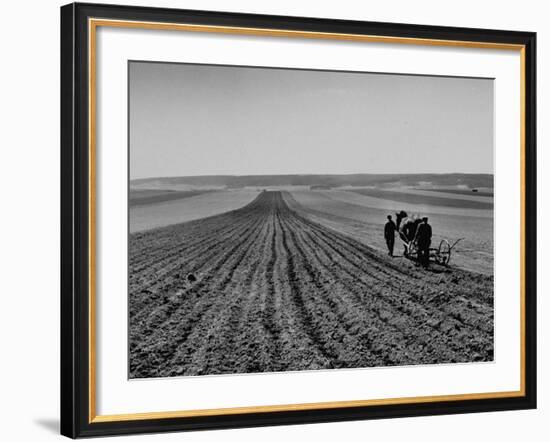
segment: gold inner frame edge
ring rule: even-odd
[[[330,33],[273,29],[187,24],[88,18],[88,41],[89,145],[89,229],[88,233],[89,245],[89,365],[89,402],[88,422],[94,423],[156,419],[232,415],[289,411],[319,410],[326,409],[452,401],[524,397],[526,392],[525,349],[526,330],[525,325],[525,191],[525,119],[526,95],[525,84],[526,56],[525,45],[500,43],[384,36],[338,33]],[[274,405],[249,406],[241,407],[152,412],[103,415],[96,415],[96,287],[95,282],[96,264],[96,132],[96,32],[99,26],[108,27],[195,32],[318,39],[380,43],[506,50],[519,51],[520,57],[520,233],[520,390],[511,391],[411,397]]]

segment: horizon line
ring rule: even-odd
[[[381,172],[377,173],[363,172],[351,172],[349,173],[282,173],[260,174],[211,174],[189,175],[179,175],[153,176],[134,178],[130,178],[129,181],[143,180],[181,178],[201,178],[224,177],[254,177],[293,176],[346,176],[363,175],[368,176],[399,175],[403,176],[426,175],[489,175],[494,177],[494,172],[491,173],[487,172],[416,172],[412,173],[400,172]]]

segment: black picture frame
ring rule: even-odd
[[[307,18],[158,8],[72,3],[61,8],[61,290],[61,434],[72,438],[137,433],[230,428],[448,414],[536,408],[536,33],[524,32]],[[348,407],[191,417],[180,417],[94,422],[90,418],[90,352],[89,267],[90,246],[88,233],[90,224],[89,201],[90,197],[89,174],[90,159],[88,150],[89,130],[89,86],[88,82],[89,44],[88,18],[97,18],[168,23],[176,23],[345,34],[519,45],[524,47],[524,227],[524,323],[524,396]]]

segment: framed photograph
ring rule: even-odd
[[[61,434],[72,437],[290,424],[536,408],[536,272],[535,79],[536,39],[535,33],[105,5],[71,4],[61,8]]]

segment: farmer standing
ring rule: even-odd
[[[416,241],[418,248],[418,258],[420,263],[426,267],[429,263],[429,249],[431,244],[432,232],[432,227],[428,224],[428,220],[427,216],[422,218],[422,223],[419,224],[416,233]]]
[[[393,257],[393,253],[395,238],[395,232],[397,229],[396,224],[393,222],[391,214],[387,216],[388,220],[385,225],[384,230],[384,236],[388,250],[388,254]]]

